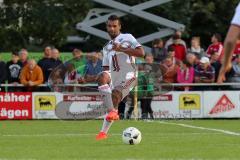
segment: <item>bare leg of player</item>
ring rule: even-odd
[[[111,89],[109,85],[110,79],[109,75],[107,73],[103,72],[99,77],[99,88],[98,86],[99,91],[103,96],[103,105],[107,106],[109,108],[109,112],[104,118],[103,126],[102,127],[101,132],[97,135],[96,139],[99,140],[106,139],[107,137],[107,133],[112,124],[114,120],[118,120],[119,118],[117,109],[119,104],[121,100],[121,92],[120,92],[116,90],[111,91]]]

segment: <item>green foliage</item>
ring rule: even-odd
[[[80,32],[75,29],[76,23],[81,22],[85,17],[90,9],[94,7],[105,7],[105,6],[86,0],[45,0],[41,1],[33,0],[4,0],[5,9],[0,9],[0,51],[8,51],[23,47],[34,48],[29,46],[38,46],[42,48],[44,46],[50,44],[60,47],[66,43],[66,37],[69,35],[83,35],[86,33]],[[193,36],[197,35],[202,38],[202,42],[205,47],[210,43],[210,37],[215,31],[225,36],[231,19],[234,13],[235,8],[238,3],[238,0],[231,0],[231,3],[227,0],[174,0],[159,6],[148,9],[146,11],[163,17],[186,25],[186,29],[183,37],[188,40]],[[123,32],[128,32],[134,34],[137,38],[156,31],[163,26],[159,26],[150,22],[134,16],[129,15],[123,17]],[[93,49],[97,49],[105,43],[105,41],[92,36],[90,40],[92,50]],[[129,1],[123,0],[116,0],[131,6],[147,1],[148,0],[133,0]],[[99,28],[105,29],[104,23]],[[87,44],[86,48],[90,48]]]
[[[66,42],[66,37],[74,32],[75,28],[75,24],[83,19],[90,8],[92,4],[86,0],[71,0],[67,1],[57,0],[34,1],[24,0],[11,0],[9,1],[4,1],[5,11],[1,10],[0,13],[0,37],[7,37],[7,42],[6,39],[0,38],[1,45],[0,50],[11,50],[17,48],[26,47],[30,45],[44,46],[51,44],[59,47]]]

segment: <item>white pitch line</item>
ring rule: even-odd
[[[178,126],[184,127],[187,128],[191,128],[195,129],[206,130],[211,131],[218,132],[229,135],[240,136],[240,133],[226,130],[221,129],[211,128],[197,126],[181,123],[166,122],[164,121],[158,121],[158,123],[165,124],[173,125]]]
[[[91,133],[82,134],[78,133],[80,134],[68,133],[70,134],[17,134],[19,135],[15,134],[10,134],[0,135],[0,136],[7,137],[50,137],[65,136],[94,136],[97,134]],[[122,134],[120,134],[110,134],[110,136],[118,136]]]

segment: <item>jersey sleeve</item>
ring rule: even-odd
[[[103,53],[102,66],[109,66],[109,59],[107,53],[108,52],[104,49],[103,48]]]
[[[235,11],[234,17],[233,18],[231,22],[231,24],[235,25],[240,26],[240,3],[239,3]]]
[[[134,49],[138,47],[141,47],[141,44],[134,38],[136,37],[134,37],[130,34],[128,34],[128,38],[131,43],[131,48],[135,48]]]

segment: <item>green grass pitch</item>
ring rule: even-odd
[[[0,121],[0,160],[88,160],[134,160],[138,159],[143,160],[204,160],[202,159],[211,160],[236,160],[240,158],[240,120],[201,120],[157,121],[150,122],[142,121],[121,121],[115,122],[110,130],[110,136],[107,140],[101,141],[95,141],[95,136],[101,127],[102,121],[98,120],[82,121],[39,120],[34,120],[30,121]],[[138,128],[142,133],[142,142],[138,145],[127,145],[122,143],[121,134],[124,129],[131,126]]]

